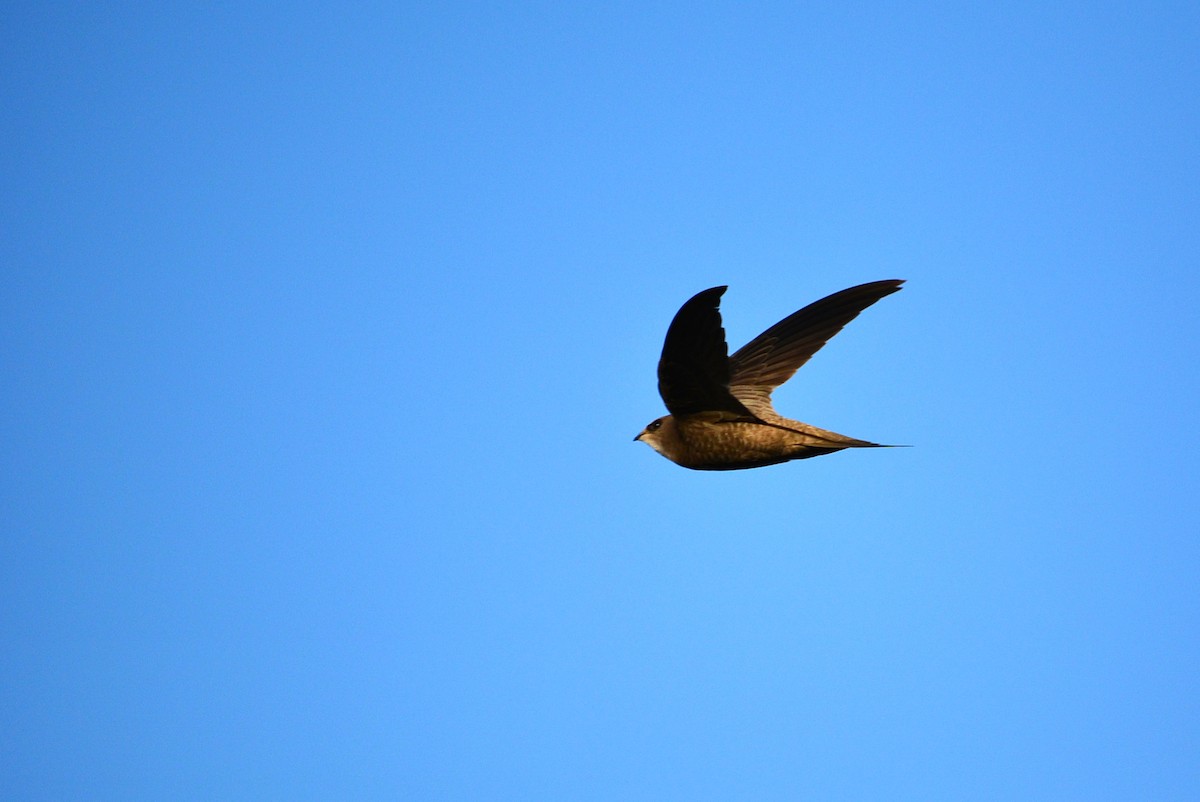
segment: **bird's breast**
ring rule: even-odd
[[[698,470],[729,470],[774,464],[791,459],[792,443],[787,430],[752,422],[715,422],[703,420],[678,422],[681,445],[678,464]]]

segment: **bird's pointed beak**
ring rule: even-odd
[[[633,441],[639,441],[644,433],[645,432],[641,432],[633,438]]]

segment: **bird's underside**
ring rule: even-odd
[[[701,414],[684,417],[676,421],[682,447],[675,455],[674,461],[682,466],[699,470],[731,470],[758,467],[824,455],[850,447],[879,447],[879,444],[849,437],[800,422],[780,417],[773,421],[721,421]]]
[[[885,280],[853,287],[813,303],[776,324],[729,357],[719,311],[719,302],[725,286],[702,291],[682,306],[669,327],[658,369],[660,394],[671,414],[653,421],[636,437],[681,466],[699,470],[730,470],[751,468],[823,455],[847,448],[880,447],[878,443],[852,438],[778,415],[771,404],[770,393],[790,378],[823,345],[866,307],[901,288],[902,280]]]

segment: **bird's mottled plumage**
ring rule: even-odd
[[[856,286],[828,296],[788,316],[729,357],[718,305],[726,286],[716,287],[697,294],[682,306],[669,326],[658,367],[659,391],[670,414],[651,423],[636,437],[681,466],[701,470],[729,470],[751,468],[822,455],[851,447],[879,447],[876,443],[851,438],[778,415],[771,404],[770,393],[790,378],[822,346],[867,307],[901,288],[902,280],[884,280]]]

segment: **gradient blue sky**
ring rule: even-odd
[[[6,4],[0,15],[3,426],[0,795],[7,799],[1183,800],[1200,798],[1200,381],[1200,9],[1193,3],[965,4],[180,4]],[[906,289],[865,312],[775,397],[784,413],[840,432],[915,448],[849,453],[755,471],[703,474],[676,467],[630,438],[662,411],[653,372],[669,318],[692,293],[720,283],[733,348],[800,306],[853,283],[906,277]]]

